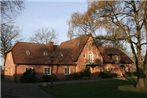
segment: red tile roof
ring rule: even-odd
[[[86,35],[79,37],[68,41],[62,42],[60,46],[62,49],[67,49],[71,51],[70,55],[72,56],[72,60],[75,61],[77,61],[79,56],[87,42],[89,37],[91,36],[89,35]]]
[[[126,54],[119,49],[112,47],[98,47],[103,57],[104,63],[112,63],[116,62],[112,59],[112,55],[116,55],[120,56],[120,58],[119,63],[124,64],[132,64],[133,62]]]
[[[78,59],[78,58],[82,51],[88,40],[91,35],[85,35],[80,37],[67,41],[61,43],[60,46],[54,45],[51,42],[49,45],[37,44],[36,43],[20,42],[16,43],[14,47],[11,49],[12,51],[13,56],[15,64],[24,64],[41,65],[58,64],[62,64],[66,65],[71,64],[75,64],[75,63]],[[116,54],[121,55],[121,62],[124,63],[132,63],[132,60],[124,53],[118,49],[110,47],[99,47],[99,49],[104,59],[104,62],[107,63],[112,63],[114,62],[110,56],[108,55],[112,54]]]
[[[50,61],[50,56],[47,56],[52,53],[52,50],[46,45],[32,43],[22,42],[18,42],[12,49],[13,59],[14,57],[14,62],[17,64],[48,64],[52,61]]]
[[[24,42],[20,42],[16,43],[14,47],[12,48],[12,52],[15,64],[31,64],[36,65],[47,64],[45,65],[52,64],[67,64],[65,65],[71,64],[75,64],[75,62],[78,58],[89,37],[88,35],[80,37],[67,41],[63,42],[62,42],[60,46],[54,45],[47,45],[32,43]]]

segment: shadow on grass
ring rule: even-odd
[[[130,81],[118,80],[113,79],[115,80],[105,80],[93,82],[82,83],[68,84],[61,84],[55,85],[52,89],[50,86],[44,87],[40,87],[43,89],[50,94],[51,94],[56,98],[146,98],[147,96],[147,90],[139,91],[141,90],[134,90],[133,86],[129,86],[131,85],[134,85],[134,82]],[[127,84],[128,86],[126,86]]]

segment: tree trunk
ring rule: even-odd
[[[146,75],[144,71],[144,67],[143,62],[141,57],[140,56],[142,55],[138,56],[138,68],[139,68],[137,72],[137,81],[136,88],[140,89],[144,89],[145,87],[145,81]]]
[[[138,77],[137,81],[136,88],[143,89],[145,88],[145,78],[143,77]]]

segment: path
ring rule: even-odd
[[[19,83],[7,82],[2,80],[1,89],[1,98],[54,98],[52,97],[42,90],[40,89],[38,85],[34,84],[23,84]]]

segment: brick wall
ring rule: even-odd
[[[14,81],[15,77],[14,78],[15,72],[15,66],[12,55],[12,52],[8,52],[10,53],[7,53],[6,58],[4,70],[5,79],[9,80]]]
[[[66,78],[64,72],[64,68],[68,66],[70,69],[70,73],[75,73],[75,68],[77,68],[73,65],[54,65],[53,68],[49,65],[18,65],[17,68],[17,80],[19,80],[22,75],[25,71],[26,68],[33,68],[35,70],[37,78],[41,79],[43,74],[44,74],[44,68],[51,67],[52,69],[53,74],[54,74],[59,78],[57,79],[64,80]]]
[[[89,59],[88,54],[91,53],[93,54],[93,62],[98,59],[99,60],[102,62],[103,62],[102,57],[97,47],[96,46],[92,37],[89,37],[89,38],[84,48],[83,47],[83,51],[82,51],[76,64],[77,64],[76,71],[76,72],[80,72],[85,69],[86,65],[87,62],[88,64],[88,57]],[[98,67],[91,68],[91,70],[90,70],[92,74],[100,72],[100,67],[96,66]]]

